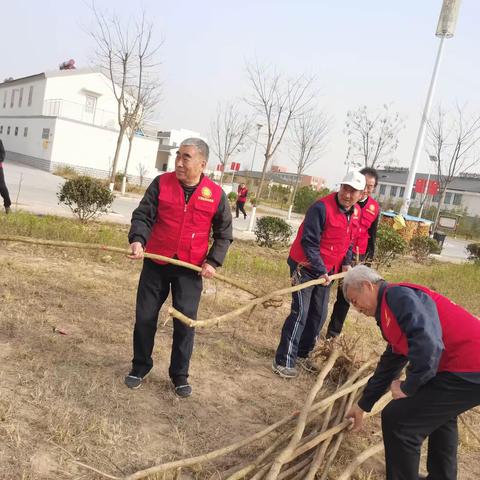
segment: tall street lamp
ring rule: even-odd
[[[418,166],[420,154],[423,148],[427,124],[429,117],[432,103],[433,95],[437,79],[439,66],[442,54],[445,39],[453,37],[458,16],[461,0],[444,0],[440,14],[436,32],[436,36],[440,38],[440,42],[428,92],[416,141],[414,153],[410,167],[402,205],[400,212],[403,215],[408,214],[411,198],[411,194]]]

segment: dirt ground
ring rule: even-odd
[[[132,392],[122,384],[130,365],[135,293],[141,264],[117,257],[112,259],[95,253],[3,243],[0,257],[0,479],[23,480],[102,479],[72,462],[77,460],[118,476],[171,460],[198,455],[229,444],[261,429],[299,408],[315,378],[305,373],[293,381],[285,381],[271,373],[270,366],[283,320],[288,310],[288,300],[278,309],[257,309],[250,319],[198,332],[191,367],[192,398],[181,400],[174,395],[167,375],[172,329],[165,313],[161,313],[154,357],[155,367],[141,389]],[[220,315],[247,299],[230,288],[207,282],[199,316],[207,319],[212,311]],[[221,479],[223,473],[250,458],[257,450],[257,445],[184,473],[182,479]],[[480,479],[480,456],[477,449],[466,446],[461,447],[460,480]],[[378,464],[371,462],[372,474],[359,474],[358,479],[379,479]],[[376,428],[373,422],[362,438],[352,442],[367,441]],[[362,321],[353,319],[352,328],[369,330]]]

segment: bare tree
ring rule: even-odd
[[[155,81],[143,86],[142,91],[140,96],[136,97],[132,95],[126,96],[126,98],[134,99],[130,102],[126,102],[125,107],[126,133],[129,143],[122,182],[122,195],[125,191],[127,174],[134,139],[138,131],[142,129],[154,111],[160,100],[161,94],[160,87],[160,83]]]
[[[250,85],[252,90],[246,101],[255,111],[257,115],[261,118],[260,122],[266,127],[266,138],[264,160],[261,179],[256,195],[258,200],[261,196],[269,163],[280,145],[291,122],[308,112],[311,103],[315,96],[312,90],[313,78],[309,78],[303,75],[290,79],[279,73],[257,63],[246,66]]]
[[[290,196],[289,205],[294,203],[298,187],[302,174],[311,166],[319,160],[325,149],[330,120],[324,114],[306,114],[293,121],[293,127],[291,137],[291,143],[294,153],[292,160],[297,167],[297,173],[294,187]]]
[[[219,104],[216,117],[211,126],[212,148],[222,167],[220,182],[222,185],[224,173],[226,166],[235,153],[242,151],[249,145],[249,134],[251,127],[251,122],[247,117],[240,114],[236,107],[232,102],[223,106]]]
[[[347,118],[344,131],[347,136],[348,141],[347,162],[357,168],[366,167],[378,168],[390,162],[392,154],[397,150],[399,142],[398,137],[399,132],[404,128],[404,122],[399,113],[391,113],[389,105],[385,104],[381,110],[371,114],[367,110],[366,106],[359,107],[357,110],[347,112]]]
[[[158,65],[155,61],[155,57],[161,44],[153,45],[153,24],[146,21],[145,11],[132,29],[129,21],[125,26],[115,14],[109,17],[105,14],[97,11],[93,2],[92,9],[95,20],[95,28],[89,33],[96,43],[95,62],[111,81],[112,90],[117,102],[117,121],[119,128],[115,152],[112,165],[110,181],[114,182],[122,143],[128,124],[141,108],[141,99],[144,94],[144,85],[153,82],[150,76]],[[126,106],[130,105],[131,111]]]
[[[439,106],[435,117],[428,122],[428,153],[436,158],[436,172],[439,185],[439,199],[434,228],[437,228],[440,210],[445,198],[447,187],[459,173],[465,173],[480,162],[480,157],[474,148],[480,143],[480,115],[465,117],[464,108],[457,105],[454,115],[449,115]]]

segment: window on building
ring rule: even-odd
[[[7,128],[7,135],[11,134],[10,133],[10,131],[11,127],[9,125]]]
[[[16,126],[14,131],[14,135],[17,136],[18,136],[18,126]]]
[[[452,194],[451,192],[447,192],[445,195],[444,202],[445,205],[451,204],[452,200]]]
[[[397,192],[398,188],[397,186],[391,186],[390,191],[390,195],[391,197],[395,197],[397,196]]]
[[[400,196],[402,198],[403,198],[405,191],[405,187],[400,187],[399,197]]]
[[[14,107],[15,95],[16,89],[12,89],[11,97],[10,108],[13,108]]]
[[[24,127],[24,131],[23,136],[26,137],[28,136],[28,127]]]
[[[24,87],[20,88],[19,93],[19,101],[18,106],[21,107],[22,105],[23,100],[23,96],[24,88],[22,88]]]
[[[461,205],[462,199],[462,194],[454,194],[453,201],[453,205]]]
[[[29,89],[28,100],[27,105],[30,106],[31,106],[33,97],[33,91],[34,87],[32,86],[30,86]]]
[[[88,113],[94,113],[95,111],[96,103],[97,99],[95,96],[91,95],[86,95],[85,108],[85,112]]]
[[[385,195],[386,191],[386,185],[383,185],[383,184],[379,186],[379,194],[381,195]]]
[[[48,140],[49,138],[50,133],[50,129],[48,128],[43,128],[42,133],[42,139],[44,139]]]
[[[7,100],[7,90],[5,90],[4,93],[3,103],[3,107],[4,109],[6,108]]]

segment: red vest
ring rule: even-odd
[[[222,196],[222,188],[204,175],[187,204],[185,202],[184,192],[174,172],[162,174],[159,178],[159,185],[160,189],[156,222],[153,227],[151,235],[146,246],[146,252],[157,254],[172,258],[176,256],[179,259],[200,266],[205,260],[208,250],[209,236],[213,217],[217,210]]]
[[[247,198],[248,190],[246,187],[242,188],[239,187],[238,190],[238,196],[237,200],[240,202],[245,203]]]
[[[364,255],[367,251],[368,243],[370,237],[369,230],[371,226],[377,218],[379,214],[379,205],[373,198],[369,196],[364,206],[360,209],[361,211],[359,226],[356,239],[353,250],[355,255],[356,254]]]
[[[328,272],[334,271],[334,273],[339,271],[343,260],[353,239],[355,238],[360,215],[360,207],[355,205],[349,223],[345,214],[340,209],[335,198],[336,194],[335,192],[317,200],[325,205],[326,213],[326,221],[321,235],[320,244],[320,255],[326,267]],[[306,257],[301,243],[304,227],[303,221],[290,250],[290,257],[295,261],[308,267],[309,263]]]
[[[445,297],[422,286],[405,283],[389,284],[385,289],[382,300],[381,311],[381,329],[385,338],[392,347],[393,352],[408,356],[408,345],[407,338],[401,330],[394,314],[387,304],[386,299],[386,291],[393,286],[404,286],[420,290],[432,298],[436,305],[442,329],[442,339],[445,347],[439,364],[438,371],[461,372],[480,372],[480,319],[475,316]]]

